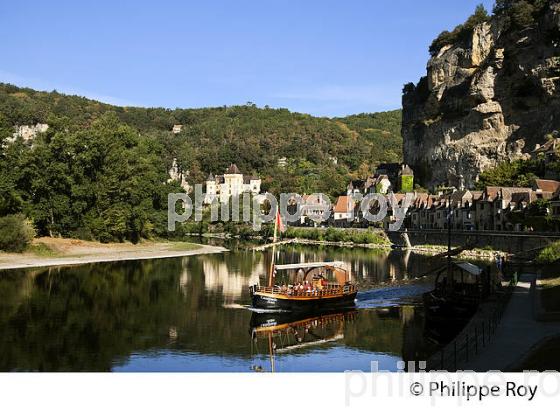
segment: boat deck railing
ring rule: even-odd
[[[315,297],[332,296],[348,294],[357,291],[357,287],[351,284],[345,285],[336,285],[330,284],[320,288],[297,290],[293,288],[285,288],[281,286],[266,287],[257,285],[255,287],[256,292],[289,296],[308,297]]]

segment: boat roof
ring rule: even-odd
[[[465,271],[473,275],[477,276],[481,274],[483,270],[483,269],[471,263],[467,262],[459,262],[454,264],[456,265],[456,266]]]
[[[324,267],[329,267],[342,268],[345,266],[344,262],[338,261],[334,261],[330,262],[318,262],[300,263],[294,264],[276,265],[274,266],[277,271],[282,270],[293,270],[302,268],[303,269],[308,269]]]

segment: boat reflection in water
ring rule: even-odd
[[[252,353],[268,349],[268,353],[270,364],[270,371],[275,372],[275,355],[308,348],[339,341],[344,338],[345,323],[354,321],[358,313],[355,308],[337,311],[331,311],[318,313],[306,312],[294,313],[290,312],[280,313],[261,313],[253,312],[250,324],[250,331],[252,343]],[[263,365],[253,364],[252,370],[259,372],[264,371]]]

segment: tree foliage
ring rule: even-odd
[[[478,25],[489,21],[490,17],[483,4],[479,4],[472,15],[468,18],[466,22],[455,27],[453,31],[444,31],[431,43],[429,50],[432,56],[436,55],[444,46],[461,42],[466,42],[472,35],[474,28]]]
[[[494,14],[501,17],[504,20],[506,28],[517,29],[522,29],[534,24],[536,20],[544,11],[550,2],[550,0],[496,0],[494,8]]]
[[[485,171],[480,176],[477,185],[477,189],[483,189],[487,186],[526,187],[533,187],[535,179],[544,177],[545,171],[545,164],[543,159],[536,160],[519,160],[499,163],[496,167]]]
[[[30,224],[23,215],[19,214],[11,215],[0,217],[0,250],[14,252],[20,252],[26,249],[28,245],[34,237],[34,231]]]
[[[118,107],[75,96],[68,96],[55,92],[42,92],[0,83],[0,216],[22,212],[32,220],[40,235],[60,235],[107,241],[135,241],[155,235],[165,235],[167,193],[181,191],[177,183],[168,183],[168,171],[175,158],[191,185],[204,182],[209,172],[220,175],[233,162],[246,174],[258,174],[263,180],[263,190],[274,192],[325,193],[333,197],[342,193],[350,179],[372,170],[379,162],[400,160],[402,141],[400,135],[400,110],[386,113],[368,114],[332,119],[291,112],[285,109],[257,108],[253,103],[241,106],[195,109],[178,109]],[[48,123],[50,128],[30,141],[18,140],[10,142],[15,126]],[[170,132],[174,124],[183,124],[183,130],[177,134]],[[278,159],[284,157],[288,159],[287,167],[279,167]]]

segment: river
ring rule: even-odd
[[[250,302],[248,285],[264,280],[271,256],[270,252],[254,252],[238,246],[228,253],[166,259],[92,264],[79,266],[0,271],[0,371],[209,371],[226,372],[275,371],[280,372],[370,370],[373,361],[382,370],[397,370],[400,360],[421,360],[436,347],[425,335],[420,295],[432,287],[433,277],[421,276],[432,266],[428,257],[408,252],[292,245],[281,248],[277,257],[279,263],[327,260],[340,260],[347,264],[360,287],[355,310],[333,312],[326,316],[272,317],[257,314],[248,309]]]

